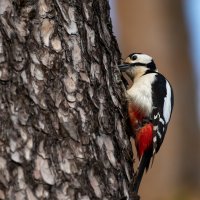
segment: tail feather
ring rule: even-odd
[[[133,192],[137,194],[139,189],[139,188],[144,172],[145,169],[148,170],[151,158],[152,152],[148,151],[146,151],[143,155],[140,161],[137,173],[136,178],[134,182],[133,188]]]

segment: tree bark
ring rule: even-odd
[[[112,33],[112,28],[109,13],[109,6],[106,0],[99,1],[87,0],[71,0],[67,1],[57,0],[40,0],[36,1],[28,0],[13,1],[9,0],[0,0],[0,7],[0,199],[20,200],[25,199],[31,200],[42,199],[82,200],[97,199],[138,199],[131,192],[133,172],[132,165],[132,154],[130,141],[124,130],[124,110],[123,91],[118,70],[116,66],[120,57],[118,46],[115,38]]]

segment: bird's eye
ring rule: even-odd
[[[131,58],[132,60],[136,60],[137,58],[137,56],[136,55],[132,55]]]

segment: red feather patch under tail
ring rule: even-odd
[[[138,155],[139,159],[140,159],[142,155],[143,155],[145,151],[150,149],[152,147],[153,139],[153,124],[149,123],[147,124],[146,124],[141,128],[140,128],[136,134],[136,136],[135,141]]]

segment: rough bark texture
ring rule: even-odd
[[[65,1],[61,0],[40,0],[36,1],[28,0],[13,1],[9,0],[0,0],[0,7],[0,199],[24,200],[51,199],[73,200],[106,199],[137,199],[131,196],[132,166],[132,155],[130,142],[123,129],[122,121],[123,117],[121,97],[123,93],[119,76],[119,72],[116,66],[120,56],[116,41],[113,36],[109,12],[109,6],[106,0],[99,1],[87,0],[82,1],[76,0]]]

